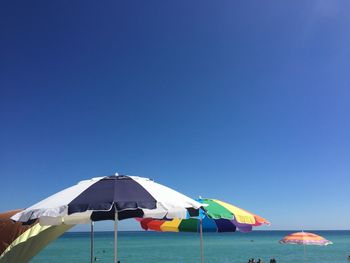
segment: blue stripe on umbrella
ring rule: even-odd
[[[216,219],[214,220],[217,226],[218,230],[218,232],[234,232],[236,231],[236,227],[230,220],[224,219]]]
[[[131,178],[127,176],[110,176],[102,179],[89,187],[68,204],[68,214],[80,212],[84,212],[88,210],[100,210],[107,211],[113,209],[114,204],[116,206],[118,211],[129,209],[145,208],[146,209],[155,209],[157,201],[150,193],[139,184]]]
[[[111,220],[115,220],[115,209],[114,207],[109,211],[96,211],[91,214],[91,220],[94,221]],[[131,218],[142,218],[144,214],[142,209],[138,209],[134,210],[127,210],[119,211],[118,214],[118,220],[121,220]]]
[[[213,219],[209,219],[208,217],[204,217],[202,220],[203,231],[206,232],[217,232],[217,226],[214,221]]]

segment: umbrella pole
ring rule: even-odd
[[[201,263],[204,263],[204,259],[203,246],[203,232],[202,219],[200,219],[200,247],[201,259]]]
[[[115,213],[114,228],[114,263],[117,263],[118,261],[117,243],[118,233],[118,214],[117,209],[115,209]]]
[[[91,221],[90,228],[91,232],[90,230],[90,262],[93,263],[94,257],[94,223],[95,222]]]

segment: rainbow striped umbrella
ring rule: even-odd
[[[285,244],[290,244],[309,245],[316,245],[325,246],[330,244],[334,244],[332,242],[318,235],[312,233],[304,232],[299,232],[288,235],[281,240],[280,239],[280,243]]]
[[[254,226],[267,225],[271,224],[266,219],[228,203],[215,199],[197,199],[196,201],[208,205],[202,208],[203,210],[200,216],[200,220],[194,218],[186,219],[160,220],[149,219],[149,218],[139,220],[142,228],[145,230],[150,230],[164,232],[200,232],[200,223],[202,223],[202,228],[203,232],[234,232],[237,230],[241,232],[250,232]]]
[[[259,216],[235,206],[225,202],[215,199],[197,199],[198,202],[204,204],[198,219],[193,218],[185,219],[161,220],[156,220],[147,218],[139,219],[141,227],[145,230],[150,230],[164,232],[200,232],[201,261],[202,263],[204,262],[203,249],[203,232],[234,232],[237,230],[241,232],[250,232],[254,226],[266,225],[270,225],[270,222]]]

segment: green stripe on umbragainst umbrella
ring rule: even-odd
[[[198,220],[194,218],[189,218],[191,219],[182,220],[179,226],[179,231],[182,232],[197,232],[198,230]]]
[[[214,201],[210,199],[200,199],[200,203],[201,202],[205,204],[209,204],[204,209],[209,217],[213,219],[230,219],[230,220],[234,219],[234,215],[227,209]]]

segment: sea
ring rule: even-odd
[[[209,263],[247,263],[249,258],[261,259],[265,263],[269,263],[271,258],[275,258],[278,263],[316,262],[321,263],[349,263],[350,247],[350,231],[311,231],[332,241],[334,245],[322,246],[307,246],[295,245],[280,244],[278,241],[294,231],[256,231],[249,233],[204,233],[204,262]],[[118,250],[120,263],[187,263],[200,262],[200,237],[198,233],[171,233],[143,232],[139,231],[131,232],[118,232]],[[90,262],[90,232],[67,232],[49,245],[29,262],[34,263],[75,263]],[[113,263],[113,256],[114,232],[96,232],[94,240],[94,261],[102,263]]]

